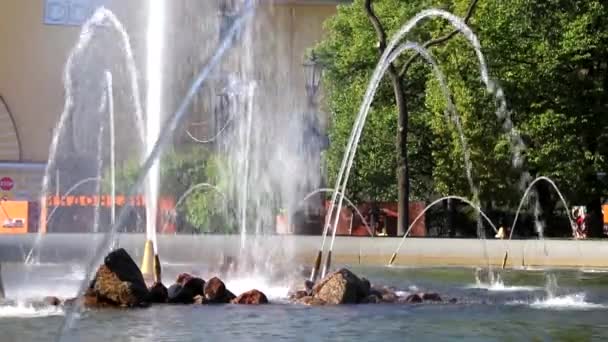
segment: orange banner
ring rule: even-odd
[[[78,195],[72,196],[47,196],[47,207],[96,207],[98,204],[103,207],[110,207],[112,204],[112,197],[109,195],[94,196]],[[127,203],[137,207],[145,207],[145,201],[144,196],[141,195],[129,197],[121,195],[117,195],[116,198],[116,206],[125,206]]]

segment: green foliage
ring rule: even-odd
[[[505,121],[496,115],[497,107],[493,94],[489,94],[480,80],[479,64],[472,48],[460,33],[431,50],[448,82],[471,155],[473,184],[480,189],[480,202],[513,208],[523,192],[518,181],[521,170],[529,170],[533,177],[543,175],[553,178],[572,201],[582,203],[605,194],[606,184],[596,178],[596,174],[607,170],[608,146],[608,18],[608,4],[601,0],[480,0],[468,24],[478,36],[492,77],[504,90],[513,124],[527,146],[523,169],[514,169],[509,133],[504,127]],[[408,149],[411,161],[413,197],[428,198],[432,195],[472,195],[464,167],[464,153],[460,135],[454,123],[445,119],[446,99],[430,69],[420,57],[406,74],[410,125]],[[337,173],[352,126],[368,82],[378,60],[375,33],[364,12],[362,0],[356,0],[350,5],[340,6],[337,14],[326,22],[327,38],[316,47],[327,65],[324,83],[333,120],[330,130],[332,145],[326,156],[330,177]],[[349,187],[352,196],[358,199],[394,200],[396,196],[395,161],[395,132],[397,116],[394,98],[389,82],[385,79],[378,90],[358,150]],[[471,0],[423,1],[376,0],[372,3],[389,36],[400,26],[422,9],[435,5],[463,17]],[[406,39],[422,43],[433,37],[440,37],[452,31],[453,27],[443,20],[435,19],[426,21]],[[399,68],[409,56],[405,56],[396,62]]]
[[[332,118],[330,133],[331,147],[325,154],[331,185],[335,181],[356,116],[368,83],[378,59],[377,40],[376,34],[363,11],[363,0],[357,0],[351,5],[338,6],[338,14],[328,20],[325,25],[329,33],[326,39],[317,46],[315,51],[324,61],[326,68],[324,85],[328,95],[328,103]],[[380,85],[367,121],[355,159],[348,189],[349,196],[357,200],[373,199],[378,200],[395,200],[397,195],[396,176],[396,111],[393,92],[389,82],[385,78]],[[422,118],[415,109],[411,115],[410,139],[411,143],[408,147],[411,158],[410,168],[414,176],[412,184],[412,197],[422,197],[429,191],[427,182],[422,180],[429,177],[431,172],[428,155],[428,130]],[[433,2],[424,0],[412,1],[405,5],[400,0],[375,2],[375,9],[386,27],[388,34],[392,34],[404,22],[421,9]],[[426,66],[416,66],[410,74],[412,83],[423,84],[426,77]],[[417,95],[409,97],[410,105],[420,102],[424,99]]]
[[[161,181],[160,196],[171,196],[177,201],[193,186],[204,183],[212,184],[216,189],[205,186],[199,187],[193,191],[185,198],[177,209],[181,224],[188,226],[199,232],[221,232],[226,233],[233,232],[235,228],[229,208],[227,193],[229,181],[223,171],[225,163],[219,155],[215,154],[208,149],[197,145],[198,146],[186,146],[178,150],[168,151],[161,160],[160,167]],[[116,177],[117,193],[125,193],[134,182],[139,166],[139,160],[134,159],[117,168]],[[109,170],[106,174],[106,179],[109,179]],[[103,183],[108,186],[109,180]]]

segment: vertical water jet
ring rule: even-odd
[[[165,5],[164,0],[149,0],[147,32],[147,61],[146,126],[145,155],[151,154],[160,133],[160,126],[162,103],[162,74],[163,52],[164,47],[163,36],[165,29]],[[149,171],[146,186],[146,238],[145,253],[151,248],[148,261],[145,254],[142,263],[142,273],[149,277],[153,275],[151,258],[156,254],[156,224],[160,170],[159,160],[155,159]],[[147,268],[145,263],[149,263]]]

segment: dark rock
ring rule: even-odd
[[[422,295],[422,299],[426,301],[428,301],[441,302],[442,300],[438,293],[423,293]]]
[[[204,296],[205,281],[203,279],[194,277],[189,277],[191,278],[184,279],[182,283],[182,288],[187,289],[193,293],[193,297],[200,295]]]
[[[237,304],[246,304],[250,305],[265,304],[269,303],[267,298],[265,294],[255,289],[244,293],[233,299],[230,303]]]
[[[178,284],[172,284],[168,289],[168,302],[174,304],[193,304],[195,295],[191,288],[185,288]]]
[[[361,301],[362,304],[375,304],[380,303],[382,302],[381,298],[374,294],[372,294],[368,296]]]
[[[194,304],[198,304],[199,305],[203,304],[207,304],[207,302],[204,296],[202,295],[199,295],[195,296],[193,300],[194,300]]]
[[[341,269],[336,272],[331,274],[313,287],[313,296],[329,304],[355,304],[362,300],[359,296],[363,287],[359,278],[349,270],[345,269]]]
[[[301,290],[295,292],[290,295],[290,299],[295,301],[296,300],[300,299],[309,295],[310,294],[306,291]]]
[[[396,302],[400,299],[399,298],[393,290],[388,288],[381,288],[379,289],[373,288],[369,290],[369,295],[374,295],[378,297],[382,302],[388,303],[392,303]]]
[[[392,291],[387,289],[387,290],[383,292],[381,297],[382,301],[388,303],[392,303],[397,302],[399,298],[396,294],[396,293]]]
[[[363,277],[361,279],[360,277],[359,295],[358,293],[359,298],[365,298],[369,296],[370,294],[371,289],[371,285],[368,279],[367,279]]]
[[[306,280],[304,284],[305,288],[304,286],[305,290],[309,293],[312,293],[313,288],[315,284],[311,281],[310,280]]]
[[[449,301],[450,304],[455,304],[457,303],[457,299],[455,298],[451,298]]]
[[[113,304],[116,306],[121,306],[132,307],[142,305],[146,302],[149,294],[142,277],[141,283],[133,283],[129,281],[124,281],[106,265],[101,265],[96,274],[94,286],[89,292],[88,297],[92,296],[97,297],[98,301],[107,304]],[[136,279],[136,277],[130,277],[127,275],[124,279]]]
[[[179,274],[176,280],[176,284],[178,284],[182,286],[184,286],[187,281],[195,277],[187,273],[182,273],[180,274]]]
[[[46,305],[54,306],[58,306],[61,305],[61,301],[59,298],[52,296],[48,296],[44,298],[43,299],[43,303]]]
[[[104,260],[104,264],[114,273],[116,274],[121,281],[131,283],[134,288],[139,289],[145,289],[143,292],[147,290],[144,280],[144,278],[138,266],[124,249],[120,248],[108,254]]]
[[[413,294],[408,296],[407,296],[404,301],[404,302],[409,303],[422,303],[423,301],[422,297],[418,294]]]
[[[82,300],[85,306],[98,306],[102,304],[105,306],[121,306],[125,307],[144,306],[148,298],[149,293],[139,268],[124,249],[117,249],[107,255],[104,260],[104,264],[99,267],[95,277],[91,282],[87,292]]]
[[[147,302],[154,303],[167,303],[168,301],[168,291],[166,287],[161,283],[160,282],[156,282],[151,286],[149,290],[149,294]]]
[[[312,306],[318,306],[327,304],[326,302],[319,298],[312,296],[306,296],[301,298],[296,302],[299,304],[307,305]]]
[[[236,297],[233,293],[226,289],[225,285],[218,277],[213,277],[207,281],[204,287],[204,291],[205,299],[210,303],[228,303]]]

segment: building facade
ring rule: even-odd
[[[79,39],[82,19],[90,15],[92,7],[103,5],[112,11],[124,26],[129,38],[142,90],[145,82],[147,0],[2,0],[0,7],[0,179],[10,179],[12,186],[0,190],[0,196],[15,199],[32,200],[39,192],[40,179],[49,155],[49,148],[55,127],[64,108],[65,94],[63,83],[63,70],[70,52]],[[259,69],[267,72],[266,79],[280,79],[281,86],[293,101],[303,104],[306,100],[304,68],[302,66],[307,50],[323,37],[323,21],[335,13],[337,5],[346,1],[290,0],[260,1],[254,20],[256,27],[253,38],[257,50],[266,52],[253,55],[260,59],[267,59]],[[167,0],[167,32],[164,38],[167,52],[164,73],[167,79],[163,91],[170,95],[164,103],[163,111],[168,114],[176,107],[194,75],[221,37],[217,32],[218,20],[222,20],[221,8],[227,0]],[[189,125],[207,117],[210,110],[204,108],[206,100],[195,106]],[[115,53],[111,38],[95,46],[98,54]],[[86,67],[95,69],[97,60],[93,59],[78,73],[85,81],[89,74]],[[118,78],[116,88],[120,89],[127,84]]]

